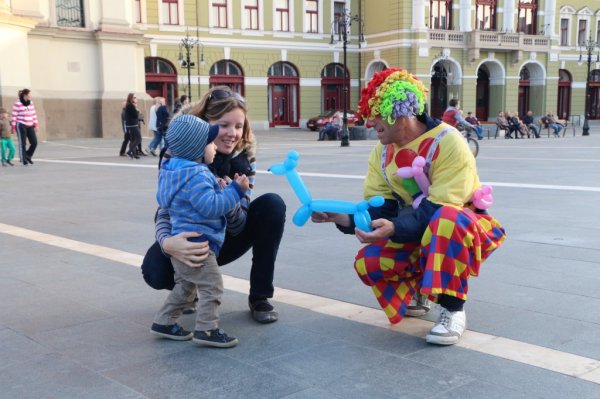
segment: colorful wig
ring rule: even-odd
[[[373,119],[380,116],[386,120],[390,125],[394,124],[396,119],[401,116],[412,118],[424,112],[425,105],[428,91],[420,80],[416,78],[410,73],[400,68],[390,68],[374,74],[367,86],[362,89],[361,94],[361,99],[359,103],[359,112],[365,120],[369,119]]]

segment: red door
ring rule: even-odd
[[[323,111],[336,110],[343,108],[341,102],[342,96],[342,85],[332,84],[328,84],[323,86],[324,107]]]
[[[526,85],[521,85],[520,87],[519,85],[518,104],[518,111],[519,115],[526,115],[529,109],[529,85],[525,86]]]
[[[272,117],[272,126],[290,125],[292,120],[291,115],[289,92],[290,92],[290,86],[285,84],[275,84],[271,86],[271,97],[272,101],[271,105]]]
[[[483,121],[488,121],[489,97],[489,78],[486,72],[480,69],[478,76],[476,90],[476,116],[478,120]]]

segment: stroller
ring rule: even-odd
[[[321,141],[325,140],[326,138],[329,140],[338,140],[341,136],[341,128],[335,124],[331,123],[332,122],[327,122],[319,132],[319,136],[318,140]]]

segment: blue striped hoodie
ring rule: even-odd
[[[226,223],[226,214],[235,208],[244,194],[240,186],[234,181],[224,189],[221,189],[215,177],[206,165],[191,161],[178,158],[169,158],[162,163],[158,181],[157,201],[160,207],[168,210],[171,220],[172,230],[170,234],[174,235],[184,232],[196,232],[204,234],[194,241],[209,241],[209,247],[217,256],[224,241]]]

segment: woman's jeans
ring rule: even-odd
[[[273,283],[275,263],[280,243],[284,230],[286,206],[280,196],[269,192],[251,201],[245,226],[242,232],[235,236],[227,234],[222,248],[217,259],[218,265],[223,266],[239,258],[252,248],[252,262],[250,274],[250,295],[253,299],[264,298],[272,298],[274,289]]]
[[[153,130],[153,134],[154,136],[148,147],[153,150],[154,150],[158,147],[160,149],[162,149],[164,145],[163,142],[163,134],[157,130]]]

